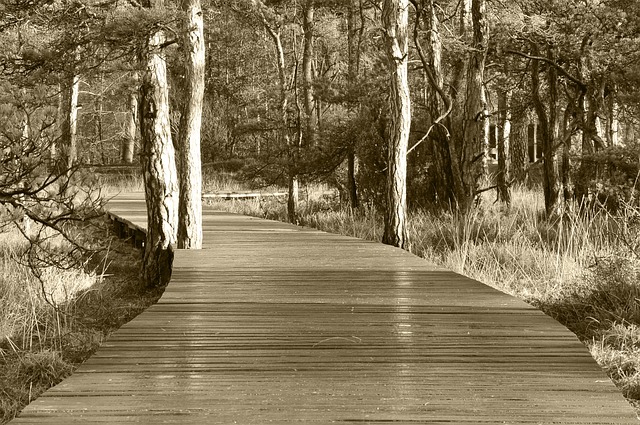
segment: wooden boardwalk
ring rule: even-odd
[[[633,410],[571,332],[529,305],[472,280],[437,267],[406,252],[383,245],[259,219],[204,210],[205,250],[176,252],[173,279],[159,302],[119,330],[73,375],[29,405],[14,424],[125,423],[222,424],[290,424],[616,424],[637,423]],[[139,195],[120,196],[109,208],[143,227],[146,213]]]

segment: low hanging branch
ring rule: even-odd
[[[560,65],[554,61],[542,56],[531,55],[526,53],[514,50],[508,49],[503,52],[510,54],[520,56],[527,59],[544,62],[552,66],[563,76],[575,84],[583,91],[587,91],[587,86],[584,82],[572,75]]]

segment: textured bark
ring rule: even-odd
[[[183,39],[183,49],[185,53],[186,75],[187,86],[185,96],[185,101],[180,122],[179,157],[179,217],[177,241],[178,248],[193,249],[202,249],[202,193],[201,136],[202,113],[205,84],[205,53],[203,19],[200,0],[182,0],[182,9],[186,13],[186,17]]]
[[[607,98],[607,142],[608,146],[615,146],[619,145],[619,106],[616,98],[617,96],[617,88],[615,84],[614,84]]]
[[[297,217],[296,213],[297,207],[299,200],[299,181],[296,175],[289,174],[288,191],[287,207],[288,217],[288,221],[291,223],[297,224]]]
[[[511,131],[510,140],[510,174],[514,182],[524,183],[527,175],[528,161],[528,130],[529,124],[528,113],[523,113],[518,120],[513,123],[513,131]]]
[[[288,125],[289,126],[287,113],[288,105],[286,89],[285,61],[284,50],[281,39],[280,29],[275,30],[268,27],[269,32],[273,39],[276,52],[280,98],[280,121],[282,138],[288,150],[288,191],[287,214],[289,222],[294,223],[297,221],[297,210],[299,194],[299,186],[296,168],[297,150],[297,141],[293,141],[289,135]]]
[[[476,197],[482,177],[486,175],[487,166],[488,134],[488,117],[486,95],[484,89],[484,73],[487,45],[486,0],[473,0],[472,5],[473,49],[470,55],[467,71],[467,85],[463,127],[464,131],[464,155],[463,170],[464,198],[457,200],[464,211],[468,211],[472,206]]]
[[[388,153],[385,224],[383,243],[406,249],[409,244],[406,225],[406,204],[407,150],[411,120],[411,107],[408,80],[408,16],[409,0],[384,0],[382,11],[382,18],[385,35],[386,54],[391,87],[390,100],[390,107],[391,123],[388,138]]]
[[[277,58],[277,63],[279,80],[280,100],[281,128],[282,138],[288,149],[288,174],[289,178],[288,191],[287,214],[289,222],[294,223],[297,221],[297,209],[299,198],[299,187],[296,167],[297,167],[296,161],[298,156],[297,148],[298,149],[297,141],[293,141],[289,135],[287,111],[288,105],[286,90],[285,62],[284,51],[279,30],[277,32],[271,31],[275,46]]]
[[[506,90],[500,90],[498,94],[499,124],[499,132],[497,140],[498,167],[497,182],[499,199],[508,206],[511,202],[511,196],[509,184],[510,180],[510,150],[511,128],[510,92]]]
[[[466,212],[468,204],[464,180],[464,171],[466,167],[464,130],[464,106],[465,100],[463,95],[466,91],[465,71],[469,68],[470,54],[463,54],[458,56],[454,63],[450,86],[451,116],[447,123],[450,134],[450,141],[449,146],[453,185],[453,191],[455,199],[455,206],[458,211]],[[459,36],[470,44],[469,29],[472,25],[471,20],[471,0],[462,0],[459,14]]]
[[[63,108],[60,115],[62,119],[58,154],[59,156],[58,168],[61,173],[65,172],[69,173],[77,161],[77,128],[78,106],[79,87],[80,77],[75,74],[70,74],[61,85],[61,95],[62,97],[61,104]]]
[[[348,16],[347,20],[348,28],[348,78],[349,84],[353,87],[357,83],[359,71],[360,55],[360,42],[362,31],[362,25],[358,18],[360,14],[361,6],[361,0],[349,0]],[[347,154],[347,190],[349,198],[349,203],[352,208],[358,208],[359,203],[356,176],[356,155],[355,151],[356,137],[353,135]]]
[[[129,164],[133,163],[135,148],[135,144],[138,127],[138,111],[139,107],[138,102],[138,93],[139,89],[137,89],[132,91],[129,95],[129,112],[126,130],[126,137],[123,141],[122,150],[122,163]],[[134,76],[134,81],[138,82],[139,78],[136,72]]]
[[[553,67],[548,67],[547,72],[549,93],[547,98],[549,106],[548,112],[540,93],[541,86],[540,77],[540,66],[539,61],[532,61],[532,94],[534,106],[540,123],[538,132],[542,142],[543,158],[543,188],[545,203],[545,211],[548,216],[555,216],[562,213],[563,204],[561,200],[561,182],[560,184],[556,147],[559,127],[558,122],[558,113],[557,70]],[[548,60],[554,60],[553,49],[550,45],[547,49]],[[538,46],[533,44],[533,50],[536,57],[540,54]]]
[[[562,137],[563,141],[562,148],[562,158],[561,177],[565,207],[570,206],[572,207],[575,191],[571,174],[572,170],[571,151],[573,127],[570,125],[573,108],[567,107],[563,115],[562,127]]]
[[[418,12],[425,20],[427,35],[427,44],[426,55],[423,51],[418,39],[417,25],[414,32],[414,41],[422,61],[426,78],[429,83],[425,90],[425,96],[430,118],[428,124],[431,131],[433,162],[433,179],[436,202],[446,209],[455,203],[455,198],[451,159],[451,153],[449,147],[449,133],[438,120],[442,121],[449,112],[450,100],[444,91],[444,78],[442,68],[442,41],[440,33],[440,26],[436,11],[436,7],[433,0],[429,0],[423,5],[424,9],[419,9],[421,4],[415,3]]]
[[[349,205],[353,208],[358,208],[359,204],[357,188],[356,175],[357,165],[355,152],[353,146],[350,146],[347,155],[347,187],[349,199]]]
[[[144,73],[142,77],[140,99],[140,120],[142,147],[142,158],[148,220],[148,227],[143,260],[143,277],[148,286],[159,286],[169,282],[173,257],[173,245],[176,241],[178,218],[178,186],[174,146],[171,137],[166,63],[161,45],[166,41],[163,31],[156,31],[148,40],[143,56]]]
[[[317,116],[314,112],[314,102],[313,83],[314,79],[313,62],[314,24],[315,4],[315,0],[307,0],[304,7],[303,18],[304,45],[302,62],[303,74],[303,91],[305,118],[305,146],[314,146],[316,143],[317,121]]]

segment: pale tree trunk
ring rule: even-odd
[[[129,111],[126,129],[126,136],[123,141],[122,150],[122,162],[126,164],[132,164],[135,150],[135,143],[138,126],[138,112],[139,108],[138,101],[138,95],[139,89],[138,85],[139,77],[137,73],[134,73],[134,80],[136,83],[136,89],[129,94],[128,104],[129,102]]]
[[[382,20],[385,36],[386,51],[391,90],[390,97],[390,107],[391,123],[388,138],[388,149],[385,224],[383,243],[406,249],[409,244],[406,223],[406,207],[407,151],[411,121],[411,107],[408,80],[408,18],[409,0],[384,0],[382,11]]]
[[[30,142],[31,133],[30,128],[30,118],[25,105],[23,113],[22,130],[22,137],[21,144],[26,147]],[[27,214],[23,214],[21,222],[22,228],[23,233],[29,237],[30,237],[31,233],[31,227],[32,221]],[[23,188],[28,189],[27,182],[23,182]],[[25,202],[24,201],[24,195],[20,195],[21,201]],[[23,96],[27,94],[23,88],[23,90]]]
[[[348,19],[348,78],[350,86],[354,86],[357,82],[359,71],[360,47],[360,38],[362,31],[362,21],[358,24],[361,5],[361,0],[349,0]],[[352,208],[358,208],[359,203],[356,180],[356,158],[355,149],[356,139],[355,135],[351,135],[351,139],[347,153],[347,187],[349,199],[349,203]]]
[[[60,136],[60,142],[58,145],[58,152],[59,158],[58,167],[60,173],[65,173],[70,176],[73,168],[77,161],[77,128],[78,106],[80,76],[73,73],[66,78],[61,85],[62,107],[62,119]]]
[[[511,94],[508,90],[500,90],[498,94],[499,124],[499,131],[497,143],[498,165],[498,169],[497,182],[499,199],[508,206],[511,204],[511,196],[509,184],[510,180],[510,159],[511,121],[511,112],[510,108]]]
[[[617,88],[614,82],[612,88],[612,89],[608,96],[607,101],[607,138],[608,146],[615,146],[619,145],[619,106],[616,98],[617,96]]]
[[[314,101],[313,82],[314,78],[313,67],[313,60],[314,26],[315,0],[307,0],[304,7],[303,16],[304,45],[302,62],[303,72],[303,89],[305,120],[305,146],[315,146],[316,142],[317,120],[314,111]]]
[[[573,202],[575,191],[572,176],[571,174],[572,170],[571,149],[573,133],[573,126],[570,125],[573,108],[568,106],[563,114],[562,129],[562,136],[563,140],[562,147],[562,159],[561,176],[564,200],[565,207],[573,208]]]
[[[299,198],[299,185],[297,172],[298,142],[292,141],[289,135],[287,111],[288,107],[285,68],[285,64],[284,49],[282,43],[280,25],[273,29],[263,17],[266,28],[273,40],[276,54],[280,97],[280,121],[282,139],[287,147],[288,153],[288,192],[287,211],[288,221],[295,224],[297,220],[297,209]]]
[[[284,50],[281,37],[281,32],[283,24],[283,18],[277,14],[260,0],[251,0],[251,3],[262,19],[265,28],[273,41],[275,50],[278,78],[280,117],[280,129],[282,140],[287,148],[288,164],[287,162],[288,184],[288,189],[287,214],[289,222],[294,223],[297,221],[297,212],[299,185],[298,181],[297,164],[299,145],[299,138],[293,142],[289,134],[289,124],[287,112],[288,107],[287,94],[287,83],[285,71],[285,61]]]
[[[560,140],[560,133],[558,83],[558,73],[555,67],[549,67],[548,74],[549,98],[549,129],[551,133],[547,139],[542,141],[547,143],[543,144],[545,177],[544,180],[548,188],[548,200],[549,208],[552,214],[560,215],[564,210],[564,192],[560,174],[557,147],[557,145]],[[551,62],[556,60],[555,47],[548,47],[548,56]]]
[[[173,245],[176,241],[178,220],[178,185],[174,146],[171,137],[166,61],[161,47],[166,38],[163,31],[157,31],[149,37],[143,56],[144,71],[141,83],[140,106],[140,119],[142,150],[142,160],[148,218],[147,233],[143,261],[143,277],[148,286],[157,286],[167,284],[170,278],[173,259]],[[154,6],[162,8],[162,1],[157,1]],[[145,6],[150,7],[151,3],[147,0]]]
[[[101,70],[99,74],[99,82],[98,93],[95,99],[95,103],[94,108],[96,117],[94,123],[94,135],[100,147],[99,151],[100,155],[100,160],[102,164],[107,164],[109,160],[106,156],[103,144],[103,126],[104,104],[104,74]],[[90,162],[97,161],[93,156],[94,154],[98,154],[98,149],[92,149]]]
[[[202,182],[200,140],[203,103],[205,84],[204,76],[205,68],[205,52],[202,10],[200,0],[182,0],[182,8],[187,16],[185,24],[183,39],[183,49],[185,54],[187,89],[185,95],[185,101],[180,124],[179,159],[179,219],[177,240],[178,248],[193,249],[202,249]]]
[[[470,55],[467,71],[467,85],[463,127],[464,131],[464,144],[463,148],[464,154],[462,181],[464,185],[463,200],[457,199],[463,212],[467,212],[472,207],[477,195],[481,180],[487,173],[487,162],[488,118],[486,95],[484,88],[484,71],[486,58],[488,29],[486,19],[486,5],[485,0],[473,0],[471,12],[473,29],[473,50]]]
[[[50,146],[50,166],[53,168],[58,168],[60,159],[60,148],[63,138],[63,127],[65,119],[65,97],[63,93],[63,83],[58,83],[58,101],[56,119],[55,137]]]

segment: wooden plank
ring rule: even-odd
[[[395,248],[276,222],[204,210],[205,249],[197,251],[176,251],[172,281],[160,301],[112,335],[76,373],[29,405],[14,423],[60,424],[79,423],[257,424],[271,423],[482,424],[637,424],[633,410],[571,332],[526,303]],[[140,194],[117,196],[109,209],[139,226],[147,222]]]
[[[266,197],[281,197],[289,195],[287,192],[223,192],[216,192],[214,193],[205,193],[201,196],[203,200],[208,199],[223,199],[227,200],[236,199],[252,199]]]

